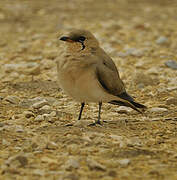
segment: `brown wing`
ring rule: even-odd
[[[101,49],[100,50],[99,57],[98,55],[99,60],[96,67],[96,74],[98,78],[99,81],[104,89],[111,94],[117,96],[122,93],[125,92],[125,88],[123,83],[121,79],[120,78],[118,71],[114,63],[110,57]]]
[[[122,101],[112,101],[108,103],[114,104],[126,106],[128,106],[139,112],[142,112],[137,109],[138,108],[146,108],[145,106],[134,101],[134,100],[126,91],[123,82],[120,78],[118,71],[114,63],[110,57],[105,53],[104,56],[101,57],[102,59],[98,61],[96,68],[96,73],[98,80],[102,86],[107,92],[120,98],[127,101],[120,102]]]

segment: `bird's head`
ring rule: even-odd
[[[84,30],[82,30],[76,29],[71,31],[65,36],[60,37],[60,40],[67,42],[67,45],[70,47],[74,46],[80,49],[80,50],[84,50],[94,47],[98,47],[99,45],[98,41],[96,39],[93,34],[88,31]]]

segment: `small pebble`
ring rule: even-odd
[[[144,55],[144,51],[140,49],[136,49],[130,54],[133,56],[140,57]]]
[[[145,64],[145,62],[143,61],[137,61],[134,66],[137,68],[142,68],[140,69],[144,68]]]
[[[91,170],[104,171],[106,170],[106,167],[92,159],[87,159],[88,166]]]
[[[28,164],[28,160],[27,157],[19,155],[19,156],[16,157],[16,161],[17,159],[20,163],[22,167],[26,166]]]
[[[156,41],[156,43],[160,45],[163,44],[167,43],[168,42],[168,38],[164,36],[160,36]]]
[[[127,140],[127,145],[130,147],[137,146],[141,146],[142,144],[141,140],[137,137],[133,137],[128,139]]]
[[[73,158],[69,158],[65,165],[66,170],[78,169],[80,166],[80,165],[77,159]]]
[[[170,87],[166,89],[169,91],[176,91],[177,90],[177,86],[173,87]]]
[[[51,117],[50,114],[44,114],[41,116],[45,119],[43,120],[50,121]]]
[[[17,127],[15,131],[18,133],[20,133],[24,132],[24,129],[20,126],[18,127]]]
[[[40,121],[38,122],[44,121],[44,117],[42,115],[38,115],[35,119],[35,121]]]
[[[55,117],[57,115],[56,111],[52,111],[50,114],[51,117]]]
[[[23,114],[26,118],[34,117],[34,114],[30,111],[24,111]]]
[[[43,170],[39,169],[34,169],[31,171],[31,175],[32,174],[39,176],[44,176],[45,174],[45,170],[41,169]]]
[[[125,57],[128,56],[127,53],[122,52],[118,52],[117,55],[117,56],[121,57]]]
[[[57,145],[55,142],[49,141],[46,145],[46,149],[54,150],[57,149],[58,146]]]
[[[48,105],[49,104],[48,101],[47,101],[44,99],[40,101],[33,104],[32,107],[36,109],[43,107],[44,105]]]
[[[19,73],[17,72],[12,72],[8,75],[14,79],[19,78]]]
[[[176,70],[177,70],[177,62],[173,60],[169,60],[165,62],[165,65],[170,68]]]
[[[67,146],[67,150],[70,155],[75,155],[80,154],[80,149],[79,149],[77,144],[71,144]]]
[[[41,110],[50,110],[52,108],[48,105],[44,105],[44,106],[39,109]]]
[[[29,56],[29,60],[33,61],[42,60],[43,58],[44,57],[40,55],[38,56]]]
[[[28,164],[28,160],[26,156],[22,155],[15,155],[17,156],[13,156],[9,157],[9,158],[6,162],[6,164],[14,168],[17,167],[24,167]]]
[[[177,98],[171,97],[167,99],[166,102],[167,105],[171,105],[172,104],[177,105]]]
[[[58,162],[57,159],[45,156],[44,155],[41,159],[42,162],[46,162],[50,164],[54,163],[55,164],[59,163]]]
[[[9,146],[11,143],[8,141],[4,139],[2,139],[2,145],[7,146]]]
[[[169,110],[165,108],[154,107],[154,108],[149,109],[149,112],[156,113],[160,113],[167,112]]]
[[[146,86],[142,83],[138,83],[140,84],[137,84],[137,87],[140,89],[142,89]]]
[[[18,104],[20,101],[20,99],[16,96],[7,96],[5,99],[6,101],[11,103],[14,104]]]
[[[151,67],[151,68],[147,70],[147,72],[148,74],[157,75],[159,74],[159,68],[155,67]]]
[[[144,55],[144,51],[142,49],[130,48],[125,48],[127,56],[128,55],[132,55],[133,56],[140,57]]]
[[[46,100],[42,97],[35,97],[37,98],[27,99],[22,99],[22,100],[19,105],[24,108],[30,107],[34,104],[44,100]]]
[[[130,159],[120,159],[122,160],[118,160],[119,164],[124,167],[128,165],[129,163],[130,165]]]
[[[122,113],[126,114],[133,111],[131,110],[133,109],[131,109],[127,107],[121,106],[117,108],[116,107],[116,111],[119,113],[124,114]]]

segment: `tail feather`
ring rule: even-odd
[[[130,107],[140,113],[142,113],[139,109],[135,108],[137,107],[135,106],[130,102],[126,101],[128,102],[124,102],[113,100],[115,101],[108,102],[111,104],[122,106],[125,106]]]
[[[138,109],[139,108],[143,108],[144,109],[147,107],[143,105],[133,101],[129,102],[129,101],[126,102],[118,101],[115,100],[108,103],[121,106],[125,106],[130,107],[140,113],[141,113],[143,112]]]
[[[140,108],[146,109],[147,107],[141,104],[134,101],[131,101],[131,102],[135,107]]]
[[[143,105],[134,101],[134,100],[126,91],[116,96],[120,97],[119,98],[123,99],[123,101],[119,101],[115,100],[110,102],[109,103],[122,106],[126,106],[130,107],[135,110],[141,113],[143,112],[136,108],[145,109],[146,109],[146,106]]]

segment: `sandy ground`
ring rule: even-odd
[[[177,180],[177,71],[174,66],[170,68],[165,64],[171,60],[177,61],[177,0],[172,0],[95,0],[50,0],[32,0],[28,1],[22,0],[0,0],[0,7],[0,180],[12,179],[21,180],[45,179],[56,180],[85,180],[89,179],[120,180],[153,180],[157,179],[168,180]],[[98,105],[90,104],[85,107],[82,121],[77,122],[80,105],[64,94],[58,87],[55,60],[61,47],[57,37],[70,28],[84,28],[92,31],[99,40],[101,45],[113,59],[119,70],[128,92],[139,102],[147,105],[148,109],[143,116],[128,108],[122,108],[107,104],[103,104],[102,114],[103,126],[90,127],[87,125],[97,119]],[[69,123],[74,123],[74,126],[65,126]]]

